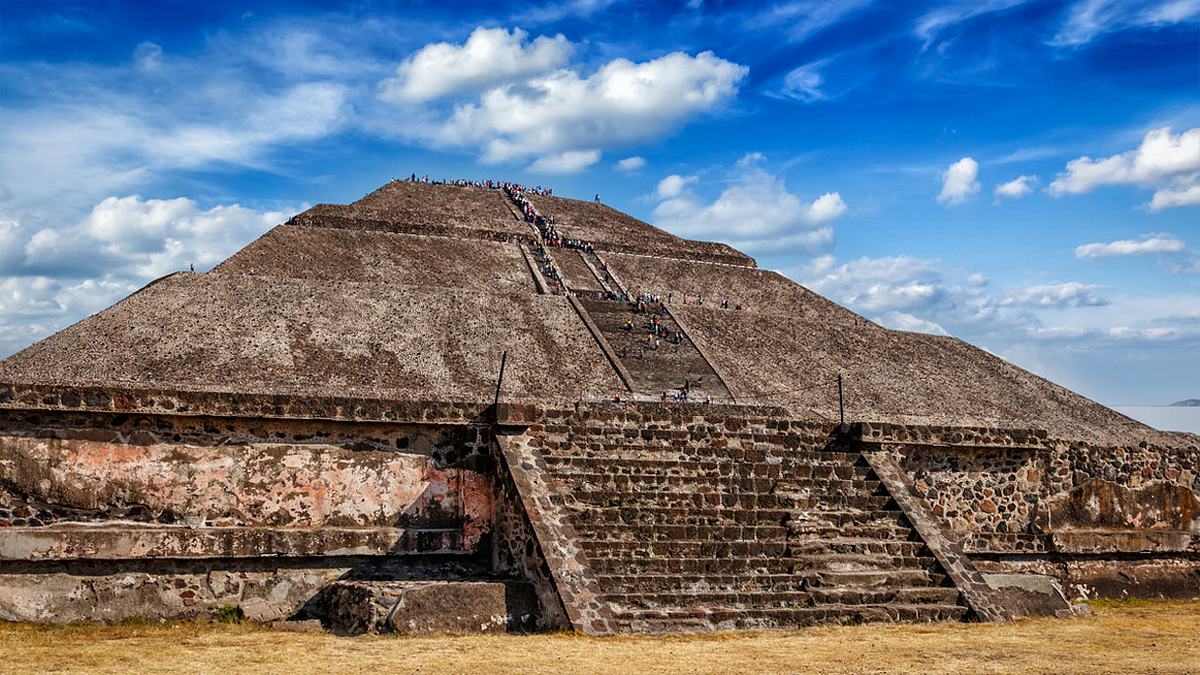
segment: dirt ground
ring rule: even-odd
[[[191,623],[51,626],[0,623],[0,672],[267,673],[315,672],[526,673],[726,673],[812,672],[823,673],[1200,673],[1200,602],[1096,603],[1093,616],[1061,620],[1030,620],[1004,625],[966,624],[825,627],[791,632],[731,633],[674,637],[588,638],[565,634],[522,636],[407,638],[399,637],[342,638],[320,633],[284,633],[261,625]]]

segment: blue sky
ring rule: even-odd
[[[8,2],[0,6],[0,357],[112,303],[153,278],[190,265],[205,270],[279,221],[315,202],[351,202],[394,176],[495,177],[551,185],[561,194],[589,198],[598,191],[607,203],[682,235],[730,242],[792,278],[890,327],[955,335],[1109,405],[1163,404],[1200,393],[1200,0],[1038,2],[1018,0],[889,3],[858,0],[771,3],[574,1],[535,3],[232,3]]]

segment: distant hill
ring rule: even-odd
[[[1173,407],[1200,407],[1200,399],[1193,398],[1191,399],[1187,399],[1170,404],[1172,408]]]

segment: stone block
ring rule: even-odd
[[[454,634],[476,634],[504,632],[511,627],[518,630],[533,624],[534,603],[531,592],[525,584],[487,581],[338,581],[327,590],[327,611],[330,628],[338,634],[389,633],[420,635],[445,633]]]

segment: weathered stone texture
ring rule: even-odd
[[[1174,447],[1100,448],[1024,434],[1019,435],[1027,447],[1006,447],[1007,439],[996,433],[986,437],[1001,447],[972,447],[968,445],[883,444],[901,457],[914,488],[969,551],[1038,553],[1053,550],[1096,553],[1195,549],[1200,523],[1196,519],[1197,466],[1200,450]],[[915,433],[894,433],[888,437],[920,435]],[[931,440],[936,436],[925,434],[923,440]]]
[[[53,621],[199,615],[237,604],[253,619],[329,615],[322,590],[337,580],[352,629],[443,630],[550,627],[594,633],[788,627],[827,622],[961,619],[1055,611],[1054,587],[1073,595],[1199,595],[1200,437],[1158,432],[957,340],[885,329],[756,264],[728,246],[679,238],[602,205],[552,197],[532,198],[565,237],[589,240],[596,250],[552,249],[565,289],[530,256],[539,234],[500,190],[394,181],[351,205],[319,205],[270,232],[210,273],[165,276],[120,303],[0,362],[0,618]],[[624,332],[632,306],[600,294],[655,293],[667,299],[660,320],[682,337],[649,354],[646,323]],[[497,587],[439,584],[480,580],[529,583],[535,596],[518,612],[510,591],[500,612]],[[685,384],[699,405],[652,402]],[[447,604],[456,592],[482,588],[474,607]],[[844,382],[846,425],[839,424],[837,376]],[[496,387],[503,352],[510,356],[499,393]]]
[[[412,635],[441,634],[483,634],[500,632],[530,624],[532,618],[527,600],[528,592],[519,584],[479,581],[342,581],[334,584],[326,591],[330,628],[336,632],[349,635],[368,633],[392,633]]]
[[[247,560],[232,568],[208,560],[186,565],[170,561],[156,561],[152,569],[141,567],[128,570],[64,568],[45,571],[40,569],[11,572],[0,566],[0,620],[60,623],[82,621],[116,621],[133,618],[172,618],[203,617],[220,607],[238,607],[251,620],[268,621],[289,617],[301,609],[328,584],[353,569],[349,566],[338,567],[336,560],[306,568],[264,566]]]
[[[554,220],[563,236],[592,242],[597,250],[663,256],[753,267],[755,263],[754,259],[724,244],[683,239],[609,207],[591,202],[548,196],[537,196],[534,201],[540,212]]]
[[[491,468],[483,457],[488,441],[477,429],[366,425],[340,429],[317,424],[189,418],[112,417],[104,415],[7,413],[0,416],[0,525],[29,526],[122,519],[137,522],[195,527],[232,526],[315,527],[330,526],[417,527],[459,530],[463,545],[472,550],[490,529]]]
[[[993,449],[941,448],[930,446],[905,446],[904,465],[916,490],[928,503],[932,512],[950,529],[959,532],[996,533],[1015,533],[1030,532],[1033,514],[1040,495],[1046,469],[1036,452],[1026,449]]]
[[[110,308],[0,363],[0,382],[155,387],[170,390],[228,391],[295,396],[353,396],[382,399],[490,400],[494,392],[502,351],[510,351],[504,394],[512,398],[573,400],[585,392],[620,390],[621,385],[592,338],[563,297],[489,294],[449,289],[403,289],[391,285],[248,276],[178,274],[153,285]]]
[[[215,271],[221,274],[267,276],[332,281],[376,282],[415,289],[425,287],[455,288],[484,292],[534,293],[534,286],[518,247],[500,242],[454,238],[280,225],[217,267]]]
[[[561,592],[568,612],[598,600],[610,630],[647,632],[782,627],[841,621],[928,621],[962,617],[968,609],[958,604],[958,590],[940,585],[946,578],[900,513],[889,506],[870,470],[853,450],[833,444],[825,427],[757,414],[753,408],[643,405],[591,406],[572,412],[547,411],[544,419],[529,425],[523,446],[527,464],[551,479],[523,489],[544,496],[541,514],[550,514],[548,526],[559,532],[574,532],[574,538],[549,544],[588,572],[571,592]]]

